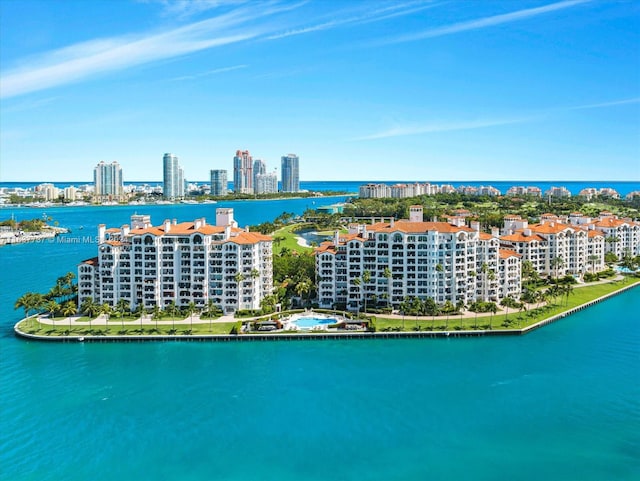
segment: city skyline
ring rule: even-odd
[[[182,1],[108,2],[0,2],[0,118],[0,182],[32,180],[32,171],[51,181],[83,181],[100,159],[115,159],[126,168],[127,180],[150,180],[149,172],[156,171],[158,152],[178,152],[187,177],[201,180],[239,145],[248,145],[272,166],[288,150],[305,158],[304,180],[392,180],[396,179],[503,180],[640,180],[640,4],[633,2],[608,3],[591,0],[497,2],[355,1],[346,3],[226,0],[193,2]]]

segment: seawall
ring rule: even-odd
[[[57,342],[173,342],[177,341],[190,342],[204,342],[267,341],[289,341],[391,339],[420,338],[450,338],[523,335],[549,324],[557,321],[607,299],[640,285],[639,281],[635,283],[571,309],[520,329],[482,330],[423,331],[361,332],[328,332],[270,333],[211,335],[204,334],[190,335],[105,335],[98,336],[86,335],[62,336],[46,336],[27,333],[19,329],[19,325],[24,319],[15,324],[13,333],[22,338],[40,341]]]

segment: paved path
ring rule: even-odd
[[[198,324],[221,323],[236,322],[238,319],[230,315],[225,315],[213,320],[206,319],[202,319],[195,313],[192,321],[189,317],[172,320],[165,317],[157,321],[150,316],[145,314],[142,318],[131,320],[125,320],[124,322],[115,316],[111,316],[107,321],[107,316],[103,314],[91,320],[91,326],[108,325],[121,325],[121,324],[133,326],[138,325],[151,325],[156,326],[156,321],[158,325],[185,325]],[[53,320],[47,317],[40,317],[39,315],[38,320],[41,324],[54,325],[88,326],[89,322],[86,317],[76,316],[60,318]]]

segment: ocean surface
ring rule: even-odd
[[[360,186],[369,182],[390,184],[401,183],[426,182],[439,185],[450,184],[455,187],[464,186],[484,186],[491,185],[505,194],[508,189],[513,186],[538,186],[543,193],[553,186],[564,186],[575,196],[583,189],[593,187],[599,189],[605,187],[615,188],[622,197],[633,191],[640,190],[640,180],[632,181],[523,181],[519,180],[507,181],[458,181],[414,179],[412,180],[382,181],[301,181],[300,186],[302,190],[317,191],[333,191],[357,193]],[[0,188],[4,187],[15,188],[28,188],[37,186],[43,182],[0,182]],[[72,185],[78,186],[93,183],[90,181],[85,182],[54,182],[55,187],[63,188]],[[162,182],[154,181],[144,182],[125,182],[125,185],[138,185],[161,186]],[[210,183],[207,181],[188,181],[200,185]],[[229,182],[229,190],[233,189],[233,183]]]
[[[150,214],[157,224],[167,217],[188,220],[204,216],[212,220],[216,206],[233,206],[240,225],[255,224],[286,212],[302,213],[312,200],[250,201],[201,205],[3,209],[2,216],[31,217],[49,215],[73,232],[53,242],[0,247],[0,479],[4,481],[89,480],[366,480],[640,480],[640,289],[629,291],[525,336],[504,338],[226,343],[38,343],[15,338],[11,329],[22,313],[13,309],[14,300],[27,291],[47,291],[57,278],[96,253],[95,226],[101,222],[113,227],[126,223],[132,213]],[[314,199],[319,206],[337,199]]]

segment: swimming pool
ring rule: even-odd
[[[291,323],[297,326],[301,329],[311,329],[317,326],[323,326],[327,327],[329,325],[338,323],[340,320],[334,317],[324,317],[313,315],[306,315],[292,318]]]

